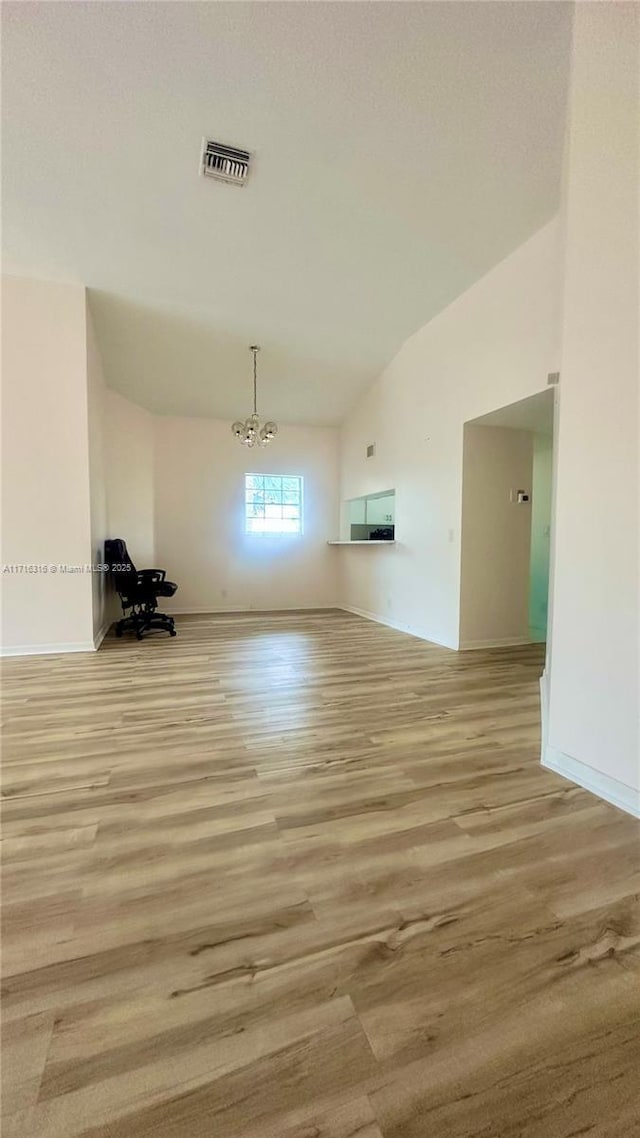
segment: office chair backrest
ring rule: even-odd
[[[109,571],[114,583],[117,592],[121,594],[131,592],[138,584],[138,576],[136,568],[129,555],[126,544],[122,539],[106,539],[105,544],[105,561],[109,566]]]

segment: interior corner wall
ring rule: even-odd
[[[638,399],[639,231],[638,68],[640,8],[632,3],[575,5],[564,198],[565,252],[561,374],[560,378],[550,659],[547,680],[548,723],[544,762],[630,811],[640,814],[639,665],[640,639],[638,529],[639,514]]]
[[[341,496],[342,500],[392,488],[396,489],[395,545],[388,548],[340,547],[342,604],[447,647],[459,647],[463,428],[466,421],[546,389],[548,373],[559,367],[561,252],[559,223],[555,218],[407,341],[373,387],[358,402],[344,424],[341,436]],[[366,458],[366,446],[376,443],[375,457]]]
[[[84,286],[7,276],[2,281],[2,563],[9,570],[2,573],[2,651],[11,654],[93,649],[92,574],[84,568],[91,562],[91,540],[87,390],[86,302]]]
[[[107,512],[105,403],[107,390],[90,308],[87,303],[86,314],[88,437],[89,443],[89,471],[91,534],[91,573],[94,646],[98,647],[110,624],[109,585],[106,573],[98,568],[104,563],[104,544],[108,529]]]
[[[460,648],[471,648],[522,643],[529,641],[528,629],[533,455],[533,435],[530,431],[467,424],[464,429],[463,469],[461,595],[460,624]],[[513,491],[525,490],[530,499],[520,504]]]
[[[155,511],[156,561],[179,586],[178,594],[165,605],[169,612],[240,611],[330,607],[337,602],[337,550],[325,544],[338,535],[337,430],[330,428],[283,426],[271,447],[250,451],[238,444],[225,420],[154,416],[155,448]],[[304,476],[304,532],[300,535],[244,534],[244,474],[265,473]]]
[[[107,492],[107,537],[124,539],[134,563],[140,567],[154,567],[155,557],[154,512],[154,415],[112,390],[107,388],[104,395],[106,486]],[[114,617],[119,612],[116,602],[111,612]]]

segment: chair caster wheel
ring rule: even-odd
[[[137,631],[136,636],[137,640],[141,640],[143,639],[143,635],[141,631]]]
[[[170,631],[170,635],[171,637],[175,637],[177,634],[176,630],[172,628],[172,629],[168,630]]]
[[[117,638],[121,638],[123,634],[123,629],[116,625],[115,634]]]

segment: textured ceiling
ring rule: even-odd
[[[252,342],[260,343],[261,409],[284,422],[336,423],[405,339],[550,218],[558,206],[571,6],[564,3],[367,3],[96,3],[3,3],[3,217],[5,271],[82,281],[88,288],[109,384],[156,412],[234,417],[248,412]],[[236,144],[256,155],[249,184],[241,190],[198,176],[202,136]]]

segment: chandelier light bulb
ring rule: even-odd
[[[253,368],[254,402],[253,413],[243,422],[238,420],[233,423],[231,429],[234,436],[244,445],[250,448],[257,444],[262,447],[266,446],[274,438],[278,431],[278,426],[274,421],[270,420],[261,425],[261,421],[257,411],[257,352],[261,349],[254,345],[250,349],[253,354]]]

